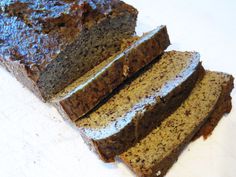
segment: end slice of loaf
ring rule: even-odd
[[[193,137],[195,134],[207,120],[213,116],[217,116],[216,113],[222,116],[222,115],[230,110],[223,105],[230,105],[230,93],[233,87],[233,77],[224,73],[212,72],[208,71],[202,80],[198,81],[198,82],[188,98],[183,103],[175,112],[162,122],[163,123],[133,147],[119,156],[122,160],[126,164],[135,172],[137,176],[144,177],[149,177],[156,176],[160,177],[165,175],[168,170],[177,159],[180,153],[186,145]]]
[[[10,72],[21,82],[38,96],[46,101],[94,67],[113,54],[119,51],[122,40],[131,37],[135,32],[136,20],[138,12],[135,8],[119,0],[86,0],[82,1],[78,0],[57,1],[33,0],[17,0],[12,1],[1,1],[0,6],[0,65],[4,66]]]
[[[146,135],[162,121],[166,117],[180,105],[194,86],[198,78],[204,71],[199,60],[200,60],[199,54],[195,52],[184,52],[170,51],[172,52],[167,52],[156,62],[151,65],[144,71],[134,79],[125,85],[104,104],[89,115],[82,119],[77,121],[76,123],[86,143],[90,145],[93,150],[97,152],[104,161],[112,161],[116,155],[122,153],[137,142]]]
[[[76,81],[72,84],[56,95],[52,102],[56,103],[56,106],[61,114],[66,115],[74,122],[93,108],[105,97],[115,89],[119,85],[126,79],[130,77],[143,67],[151,62],[155,58],[164,52],[164,50],[168,47],[170,43],[167,31],[166,26],[160,26],[148,33],[147,33],[132,44],[130,46],[131,41],[125,41],[122,51],[104,61],[81,77]],[[129,46],[126,49],[125,46]]]

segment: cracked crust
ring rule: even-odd
[[[78,0],[66,1],[62,0],[54,1],[37,0],[28,2],[24,0],[16,1],[4,1],[0,3],[0,65],[2,65],[9,71],[21,82],[39,97],[44,100],[47,100],[71,83],[108,57],[119,51],[122,40],[130,37],[134,34],[136,24],[137,10],[131,6],[119,0],[95,1],[90,0],[82,1]]]

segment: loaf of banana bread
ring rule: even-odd
[[[195,134],[207,120],[217,117],[229,112],[231,107],[224,106],[226,105],[230,105],[231,100],[230,93],[233,88],[233,76],[224,73],[212,72],[207,71],[203,79],[198,81],[198,82],[188,98],[183,103],[176,111],[162,122],[160,126],[155,129],[148,135],[133,147],[128,150],[119,156],[122,160],[126,164],[135,172],[137,176],[144,177],[152,177],[156,176],[160,177],[164,176],[172,165],[178,158],[179,155],[186,145],[188,144]]]
[[[46,100],[54,95],[108,57],[120,50],[120,45],[123,39],[127,39],[134,34],[136,24],[137,10],[123,2],[118,0],[59,0],[55,1],[35,0],[16,0],[12,1],[0,1],[0,65],[2,65],[9,71],[21,82],[38,96]]]
[[[107,59],[81,77],[76,81],[57,94],[51,102],[55,103],[57,108],[62,115],[66,115],[68,117],[72,120],[75,121],[93,108],[105,97],[110,93],[126,79],[130,77],[158,56],[163,53],[170,43],[166,27],[165,26],[161,26],[148,33],[138,39],[136,38],[125,41],[121,51],[117,54]]]
[[[114,95],[96,110],[84,118],[77,121],[75,121],[85,141],[93,150],[99,154],[101,159],[105,161],[113,161],[115,156],[121,153],[136,143],[145,136],[165,118],[179,106],[194,86],[198,78],[204,71],[199,60],[200,57],[198,53],[194,52],[182,52],[172,51],[170,52],[166,52],[159,60],[148,67],[133,80],[125,85]]]

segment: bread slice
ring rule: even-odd
[[[179,154],[200,128],[211,116],[215,116],[215,113],[220,113],[220,115],[229,111],[223,104],[229,105],[230,100],[230,93],[233,87],[233,77],[227,74],[207,71],[203,79],[198,81],[198,82],[188,98],[183,103],[175,112],[162,122],[160,126],[154,130],[137,144],[119,156],[124,163],[128,165],[136,174],[136,175],[141,177],[164,176],[168,170],[177,159]]]
[[[117,94],[112,97],[95,111],[89,115],[82,119],[77,121],[76,123],[86,143],[88,143],[100,156],[105,161],[112,161],[115,156],[121,153],[134,144],[146,135],[164,119],[168,115],[180,105],[182,101],[186,98],[193,87],[199,76],[204,71],[199,60],[200,57],[198,53],[194,52],[182,52],[172,51],[164,53],[164,54],[159,61],[150,66],[132,81],[119,90]]]
[[[105,59],[120,50],[120,45],[123,39],[131,37],[135,32],[136,20],[138,12],[135,8],[119,0],[102,0],[98,1],[88,0],[81,1],[77,0],[57,1],[48,1],[38,0],[32,1],[18,0],[16,1],[1,1],[0,6],[0,65],[2,65],[13,74],[16,78],[37,95],[46,100],[50,98]]]
[[[130,77],[158,56],[163,53],[170,43],[166,27],[164,26],[160,26],[148,33],[143,36],[132,44],[132,39],[124,42],[123,50],[117,54],[109,58],[88,72],[72,84],[56,95],[54,99],[50,102],[56,103],[56,106],[63,115],[67,115],[70,119],[74,121],[78,119],[89,111],[97,105],[101,100],[115,89],[119,85],[126,79]],[[124,46],[128,46],[127,48]]]

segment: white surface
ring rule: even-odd
[[[0,177],[112,177],[130,177],[134,175],[120,163],[106,164],[97,159],[95,155],[89,151],[87,147],[83,142],[75,128],[68,123],[64,121],[54,108],[42,103],[32,94],[20,84],[4,70],[0,67]],[[157,0],[128,0],[126,1],[136,6],[140,12],[138,26],[139,33],[149,30],[158,25],[163,24],[167,25],[171,40],[173,45],[170,49],[186,50],[195,50],[200,52],[205,67],[209,69],[224,71],[232,74],[236,77],[236,58],[235,54],[236,38],[236,0],[201,0],[195,1],[177,0],[173,1]],[[206,141],[200,139],[188,146],[177,162],[168,173],[168,177],[236,177],[236,144],[235,140],[236,134],[236,110],[234,106],[232,112],[221,121],[210,138]],[[235,90],[232,94],[233,98],[233,105],[236,105],[236,95]]]

